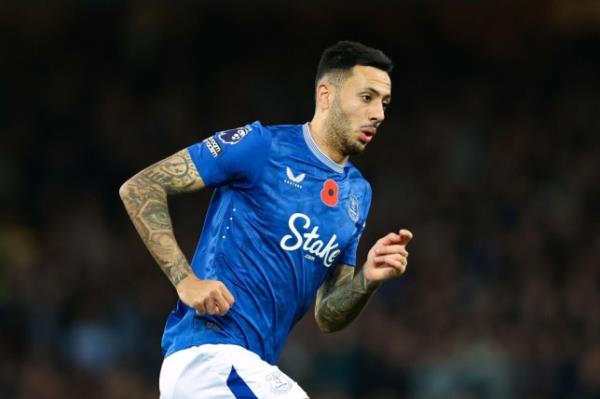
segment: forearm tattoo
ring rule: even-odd
[[[201,187],[202,183],[201,179],[188,152],[184,150],[143,170],[124,184],[120,193],[128,213],[144,243],[161,268],[174,286],[178,285],[184,278],[193,273],[189,264],[176,241],[168,208],[167,195],[184,192],[192,191]]]
[[[369,299],[377,285],[368,285],[361,270],[354,275],[354,268],[344,267],[333,271],[334,274],[329,277],[318,291],[315,310],[315,317],[321,328],[329,332],[337,331],[345,327],[358,315]]]

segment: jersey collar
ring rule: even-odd
[[[346,162],[345,161],[343,166],[335,162],[324,153],[320,149],[312,137],[309,127],[308,122],[301,126],[302,127],[304,139],[308,147],[315,156],[324,164],[331,169],[338,173],[343,173]]]

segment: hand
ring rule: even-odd
[[[410,230],[402,229],[397,233],[390,233],[384,237],[378,240],[368,253],[367,260],[363,268],[363,273],[367,281],[376,282],[381,282],[389,279],[398,277],[403,274],[407,266],[408,253],[405,246],[410,242],[413,236]]]
[[[217,315],[221,316],[225,315],[234,303],[234,298],[228,289],[221,281],[213,280],[201,280],[193,275],[189,275],[177,285],[177,291],[180,299],[187,305],[195,309],[198,314],[204,314]]]

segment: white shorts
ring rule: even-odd
[[[207,344],[178,351],[165,358],[162,365],[159,381],[160,399],[268,399],[272,398],[283,399],[308,399],[308,395],[300,388],[298,384],[282,372],[277,366],[271,365],[264,361],[256,354],[236,345],[224,344]]]

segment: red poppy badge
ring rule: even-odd
[[[338,194],[339,188],[336,182],[331,179],[327,179],[324,183],[323,188],[320,193],[322,201],[328,206],[333,207],[337,205],[338,201]]]

